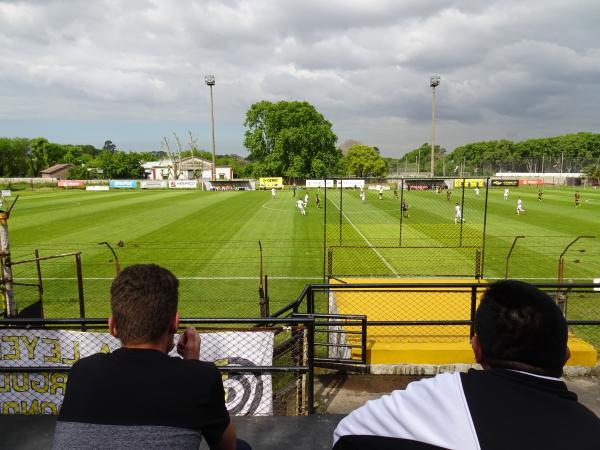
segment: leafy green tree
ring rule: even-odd
[[[387,165],[385,160],[370,146],[359,144],[355,144],[348,149],[348,152],[346,158],[346,169],[348,174],[358,177],[381,177],[387,175]]]
[[[331,123],[308,102],[282,101],[276,103],[261,101],[252,105],[246,113],[244,146],[249,150],[253,164],[253,175],[258,176],[283,176],[293,178],[320,178],[338,173],[342,153],[335,145],[337,138],[333,132]]]
[[[129,152],[115,151],[114,153],[107,150],[104,150],[101,154],[99,160],[99,167],[102,171],[103,178],[119,179],[136,178],[142,178],[143,174],[143,169],[140,157],[136,152]]]
[[[106,140],[103,146],[103,149],[101,150],[107,151],[111,153],[114,153],[117,149],[116,145],[110,140]]]

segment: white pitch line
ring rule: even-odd
[[[343,210],[342,212],[339,207],[332,199],[328,200],[339,210],[346,219],[350,225],[352,225],[357,232],[367,244],[382,261],[387,268],[392,272],[395,277],[400,277],[398,273],[395,270],[389,263],[381,254],[370,242],[366,237],[356,226],[349,218]]]
[[[254,280],[258,279],[258,276],[221,277],[216,276],[208,277],[201,277],[194,276],[190,277],[176,277],[180,280]],[[272,280],[322,280],[322,277],[306,277],[284,276],[269,276],[268,278]],[[43,280],[77,280],[77,277],[43,277]],[[84,277],[83,280],[113,280],[115,277]],[[37,278],[29,277],[14,277],[15,279],[22,280],[37,280]]]

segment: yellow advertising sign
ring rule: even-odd
[[[259,188],[264,189],[279,188],[283,188],[283,178],[281,177],[262,177],[264,178],[259,178]]]
[[[485,184],[485,180],[479,178],[475,179],[467,178],[460,178],[458,179],[454,179],[454,188],[460,188],[462,187],[464,182],[465,189],[466,188],[474,188],[476,187],[483,188]]]

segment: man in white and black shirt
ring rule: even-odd
[[[334,433],[334,450],[383,449],[517,449],[597,449],[600,445],[600,419],[577,401],[577,397],[560,379],[564,365],[569,356],[567,345],[567,325],[560,310],[550,297],[533,286],[517,281],[501,281],[490,286],[482,298],[475,320],[475,335],[471,341],[476,360],[485,370],[470,370],[466,373],[446,373],[409,384],[406,390],[395,391],[354,411],[340,422]]]

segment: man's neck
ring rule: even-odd
[[[148,342],[135,344],[127,343],[121,343],[121,348],[140,349],[147,349],[156,350],[165,353],[169,353],[173,345],[173,335],[168,335],[156,342]]]

